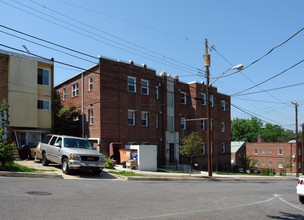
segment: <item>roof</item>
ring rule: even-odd
[[[5,55],[18,57],[29,60],[33,60],[39,62],[48,64],[52,65],[54,62],[50,60],[37,57],[27,55],[13,52],[0,49],[0,54],[4,54]]]
[[[246,142],[231,142],[231,153],[236,153],[245,143]]]

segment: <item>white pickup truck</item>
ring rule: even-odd
[[[92,146],[87,139],[69,136],[59,135],[49,135],[44,139],[47,141],[42,141],[40,148],[40,152],[42,156],[42,165],[47,166],[50,162],[62,165],[62,169],[63,173],[68,174],[74,169],[79,169],[90,170],[96,175],[100,174],[105,165],[104,159],[104,155],[96,151]]]

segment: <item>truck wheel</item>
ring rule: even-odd
[[[42,155],[42,165],[44,166],[48,166],[49,164],[49,162],[46,157],[46,153],[44,152]]]
[[[303,205],[304,203],[304,196],[299,195],[299,200]]]
[[[97,175],[95,176],[101,175],[99,174],[103,171],[99,170],[92,170],[93,175]]]
[[[62,164],[62,170],[64,174],[69,174],[70,172],[69,166],[68,163],[68,158],[64,158]]]

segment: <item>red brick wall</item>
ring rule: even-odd
[[[7,101],[8,97],[8,66],[9,56],[4,55],[0,55],[0,101],[2,104],[2,100],[5,98]]]

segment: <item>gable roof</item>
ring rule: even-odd
[[[236,153],[245,143],[246,142],[231,142],[231,153]]]

